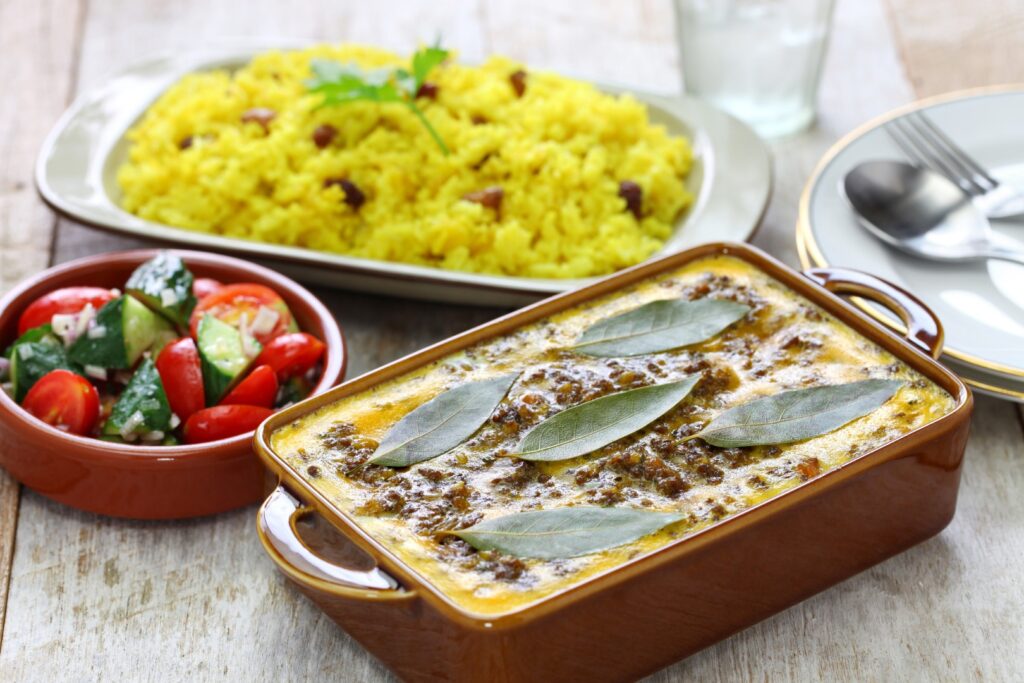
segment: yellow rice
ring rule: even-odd
[[[298,52],[267,52],[236,72],[221,70],[187,75],[164,94],[129,133],[130,153],[118,174],[125,209],[148,220],[192,230],[363,257],[483,273],[560,278],[605,274],[641,261],[657,250],[671,233],[674,221],[693,199],[682,183],[692,164],[691,145],[649,122],[646,108],[628,95],[613,98],[586,84],[548,73],[528,71],[524,96],[517,97],[508,77],[522,65],[496,56],[478,68],[450,63],[433,70],[429,79],[440,87],[436,101],[417,100],[452,152],[446,157],[416,117],[402,104],[355,103],[319,108],[320,96],[304,92],[311,58],[322,58],[369,67],[407,65],[407,60],[379,49],[357,46],[321,46]],[[643,213],[638,221],[617,194],[622,180],[636,181],[643,189]],[[499,185],[505,194],[498,211],[464,199],[464,194]],[[341,178],[354,182],[367,198],[358,211],[345,203],[341,187],[324,185],[325,180]],[[277,112],[267,131],[258,123],[240,121],[243,113],[259,106]],[[317,148],[311,134],[321,123],[333,125],[340,133],[326,149]]]

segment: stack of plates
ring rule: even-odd
[[[947,335],[942,360],[978,392],[1024,403],[1024,265],[992,260],[960,264],[933,262],[906,255],[876,240],[861,227],[842,194],[841,182],[846,173],[861,162],[876,159],[906,160],[880,125],[915,108],[927,111],[928,116],[1000,180],[1024,189],[1024,135],[1020,123],[1024,118],[1024,86],[973,90],[919,102],[867,123],[838,142],[826,155],[812,176],[802,196],[797,231],[798,248],[804,267],[839,266],[862,270],[891,281],[920,297],[942,320]],[[994,230],[1024,245],[1024,218],[991,222]],[[879,320],[897,329],[902,326],[893,314],[877,305],[861,301],[857,303]]]

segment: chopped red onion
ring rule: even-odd
[[[90,365],[84,365],[84,371],[86,376],[105,381],[108,377],[106,369],[100,366]]]

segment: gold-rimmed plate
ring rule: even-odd
[[[1019,122],[1024,119],[1024,85],[961,92],[916,102],[869,122],[840,140],[823,158],[809,180],[801,199],[797,231],[798,247],[804,267],[841,266],[864,270],[889,280],[917,294],[944,322],[946,333],[945,359],[979,390],[1013,400],[1024,401],[1024,266],[1006,262],[942,263],[912,257],[891,248],[875,239],[858,223],[840,188],[844,175],[861,162],[874,159],[905,159],[882,127],[885,122],[913,110],[927,110],[929,117],[1004,182],[1024,187],[1024,135]],[[1024,219],[993,221],[993,230],[1024,245]],[[891,314],[867,302],[858,302],[867,312],[896,329],[900,324]]]

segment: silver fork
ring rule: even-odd
[[[885,123],[885,130],[911,162],[931,169],[944,175],[970,195],[974,203],[990,218],[1007,218],[1024,214],[1024,192],[998,181],[982,166],[953,141],[921,111],[914,111]]]

